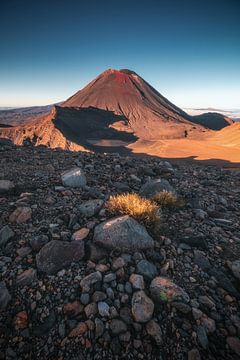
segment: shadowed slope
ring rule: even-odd
[[[234,121],[228,117],[218,113],[208,112],[209,113],[204,113],[199,115],[193,116],[190,117],[191,121],[198,124],[203,125],[203,126],[213,130],[219,130],[234,123]]]

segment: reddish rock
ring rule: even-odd
[[[32,212],[31,208],[27,207],[19,207],[10,215],[9,220],[10,222],[23,223],[31,219],[32,213]]]
[[[28,316],[26,311],[22,311],[20,312],[16,315],[14,320],[15,328],[16,330],[23,329],[27,328],[28,326]]]
[[[75,316],[79,314],[83,311],[84,307],[83,306],[80,302],[80,301],[75,300],[77,301],[71,302],[73,303],[68,303],[64,305],[63,310],[64,314],[68,315],[69,316]]]
[[[88,228],[81,228],[81,229],[75,232],[72,236],[72,240],[76,241],[80,241],[86,238],[88,235],[90,231]]]

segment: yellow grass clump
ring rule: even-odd
[[[153,201],[163,208],[170,208],[177,207],[179,204],[180,206],[179,201],[177,197],[174,193],[166,191],[162,191],[155,194],[152,198]]]
[[[142,198],[138,194],[134,193],[124,193],[126,194],[121,194],[110,197],[105,206],[108,212],[114,215],[128,215],[143,223],[147,226],[151,227],[155,227],[158,222],[159,224],[160,217],[158,211],[158,207],[156,203],[148,199]]]

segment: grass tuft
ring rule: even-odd
[[[180,205],[179,201],[177,197],[174,193],[166,191],[161,191],[163,192],[159,192],[152,197],[152,200],[161,207],[164,208],[172,208],[177,207]]]
[[[128,215],[132,217],[138,221],[143,223],[147,226],[153,229],[159,224],[160,218],[157,204],[151,200],[140,197],[137,193],[127,193],[126,194],[122,194],[111,196],[105,205],[106,209],[110,214],[115,215]]]

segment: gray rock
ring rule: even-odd
[[[27,286],[31,284],[32,283],[37,280],[37,273],[35,269],[31,268],[29,269],[28,269],[23,272],[17,277],[16,282],[17,286],[21,287],[22,286]]]
[[[125,333],[127,330],[127,326],[122,320],[118,319],[113,319],[110,323],[110,328],[113,334],[116,335],[123,333]]]
[[[100,337],[101,337],[104,332],[105,327],[103,321],[98,318],[95,318],[95,337],[96,339]]]
[[[10,300],[11,300],[11,296],[8,291],[8,290],[4,281],[1,281],[0,284],[0,310],[4,310],[7,306]]]
[[[83,305],[87,305],[89,303],[90,299],[90,295],[87,293],[82,293],[80,297],[80,300]]]
[[[165,277],[156,277],[156,278],[152,280],[150,287],[151,296],[155,301],[160,303],[164,302],[181,301],[186,303],[190,301],[188,294],[182,288],[175,284],[169,279]]]
[[[133,287],[133,289],[138,290],[143,290],[145,287],[144,283],[144,279],[142,275],[134,274],[135,273],[131,274],[130,279],[129,277],[129,281],[132,285]]]
[[[207,249],[207,243],[204,236],[200,235],[199,236],[185,237],[181,239],[181,242],[186,244],[192,247],[196,247],[205,250]]]
[[[148,261],[143,259],[144,260],[140,260],[137,264],[137,268],[136,266],[137,273],[138,273],[144,277],[144,279],[151,281],[154,277],[156,277],[158,273],[157,270],[156,266],[152,263]]]
[[[201,357],[199,352],[198,349],[194,348],[188,352],[188,360],[201,360]]]
[[[205,349],[207,349],[208,345],[208,338],[204,327],[202,326],[198,326],[197,329],[196,334],[197,332],[197,339],[200,345]]]
[[[159,325],[158,325],[153,319],[146,324],[146,330],[148,334],[149,335],[154,339],[157,345],[157,346],[161,346],[163,342],[162,335],[162,331]]]
[[[0,194],[6,193],[10,191],[14,188],[14,186],[13,182],[12,182],[8,180],[0,180]]]
[[[101,281],[102,280],[102,276],[101,272],[97,271],[90,274],[85,277],[80,281],[80,285],[82,289],[83,292],[87,292],[89,291],[91,286],[97,282]]]
[[[153,240],[147,232],[144,226],[140,225],[137,221],[126,215],[109,220],[96,226],[95,228],[93,241],[95,245],[111,250],[117,250],[133,252],[139,250],[143,250],[153,248],[154,244]]]
[[[110,308],[109,305],[105,302],[100,301],[97,305],[98,305],[98,310],[99,314],[103,317],[109,317],[110,315],[109,310],[110,312]]]
[[[227,343],[230,348],[236,355],[240,356],[240,339],[237,337],[233,337],[229,336],[228,338],[227,336]]]
[[[107,297],[107,296],[104,292],[100,291],[95,291],[92,296],[92,300],[93,302],[97,302],[105,300]]]
[[[86,201],[79,206],[79,210],[80,214],[81,214],[85,217],[91,217],[97,214],[100,210],[103,205],[103,200],[99,199],[93,199],[95,200],[90,200]]]
[[[239,280],[240,280],[240,259],[233,261],[231,265],[231,269],[233,274],[235,277],[236,278]]]
[[[199,251],[200,250],[195,250],[194,253],[194,263],[198,265],[202,270],[207,271],[211,268],[211,265],[209,261],[203,252]]]
[[[112,282],[112,281],[116,280],[116,274],[114,273],[108,273],[110,274],[106,274],[104,277],[103,282],[106,283]]]
[[[30,244],[33,250],[37,252],[40,251],[40,250],[44,245],[48,243],[49,239],[47,235],[41,234],[36,236],[31,239],[30,240]]]
[[[72,169],[64,172],[61,175],[61,179],[64,186],[76,188],[83,188],[85,187],[87,182],[86,179],[85,175],[82,169],[76,167]]]
[[[42,248],[36,257],[36,262],[38,270],[44,272],[48,274],[54,274],[72,263],[80,260],[84,257],[85,253],[84,248],[84,243],[81,241],[73,242],[69,242],[54,240],[52,240],[42,247]]]
[[[172,302],[172,306],[176,308],[179,311],[184,314],[186,314],[190,312],[191,312],[191,307],[188,305],[184,303],[180,302]]]
[[[0,246],[4,246],[10,239],[14,237],[14,233],[11,228],[7,225],[5,225],[0,231]]]
[[[164,179],[155,179],[157,180],[153,180],[149,181],[142,186],[139,193],[140,193],[140,195],[145,197],[147,198],[151,198],[158,193],[164,191],[171,192],[175,193],[175,191],[168,181]]]
[[[133,317],[136,322],[145,322],[149,321],[152,317],[154,309],[154,304],[150,298],[146,295],[144,291],[138,291],[133,294],[132,301],[132,313]]]

